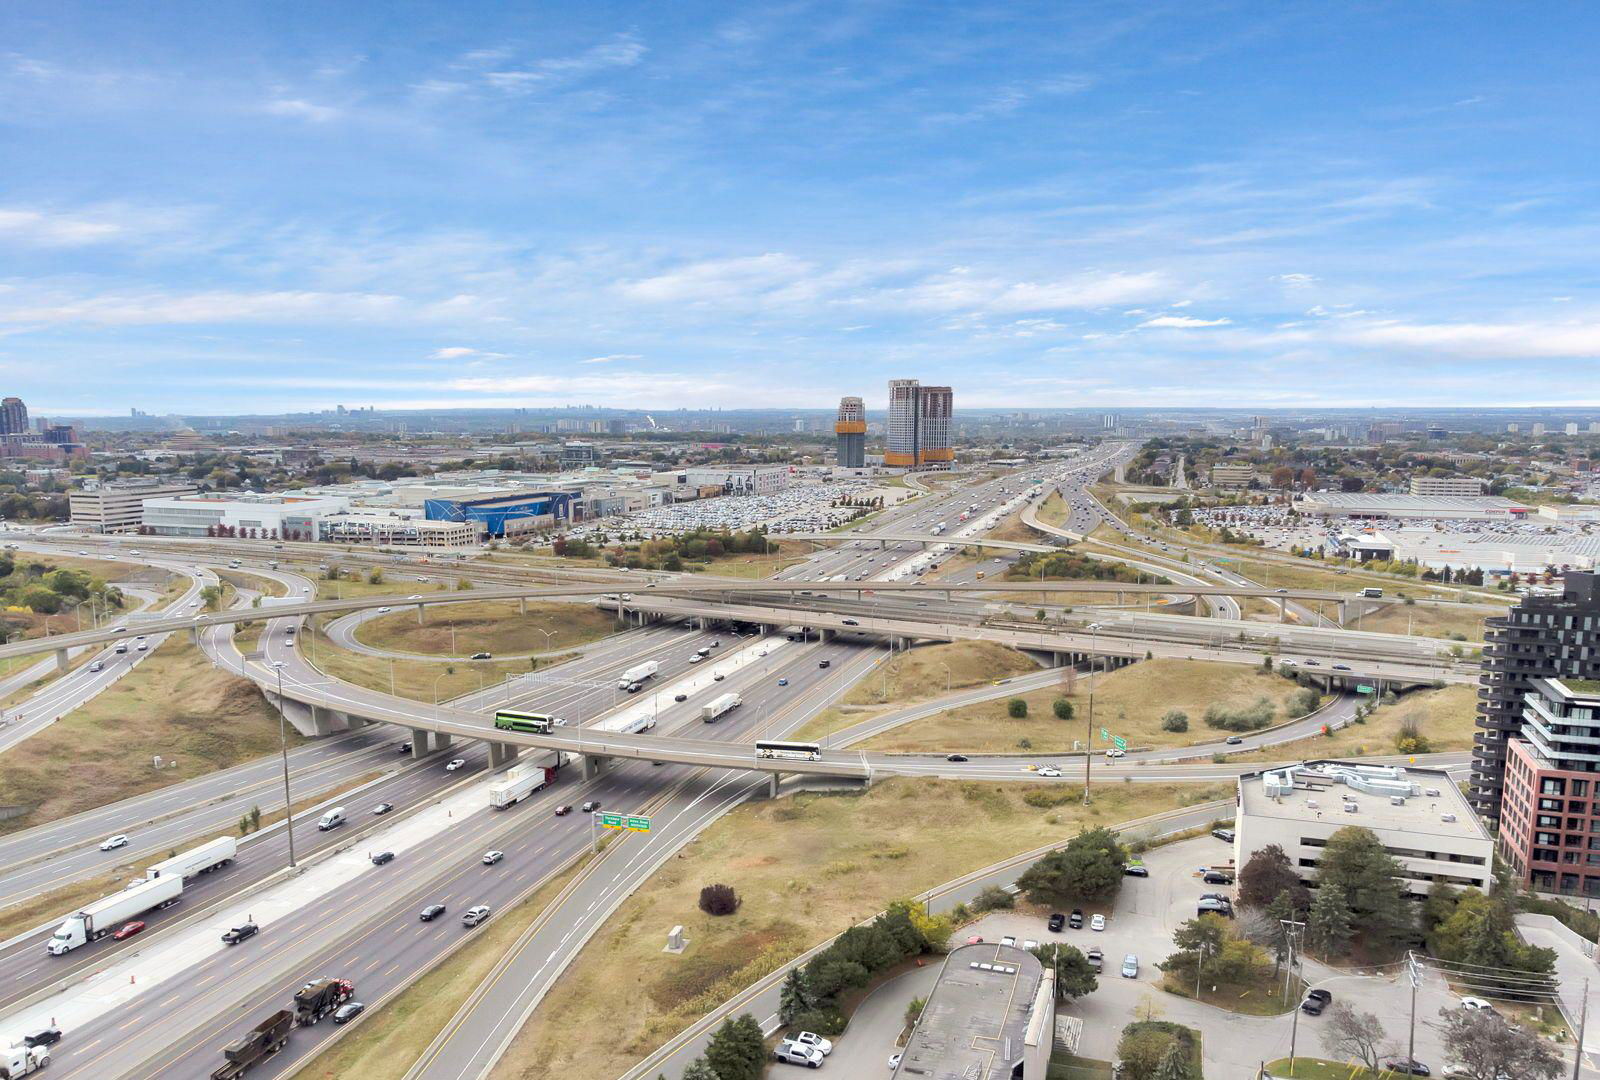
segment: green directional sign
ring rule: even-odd
[[[626,828],[625,823],[626,819],[624,815],[616,813],[601,813],[599,816],[599,822],[601,826],[605,828],[619,829]]]
[[[1100,736],[1103,741],[1109,741],[1111,737],[1108,729],[1102,727],[1100,730]]]
[[[1118,736],[1113,739],[1114,744],[1116,748],[1125,750],[1127,747],[1126,739],[1120,736]]]
[[[1361,684],[1356,687],[1356,691],[1361,694],[1373,694],[1376,690],[1371,686]]]
[[[631,816],[626,819],[627,828],[632,831],[641,832],[649,832],[651,829],[651,819],[646,816]]]

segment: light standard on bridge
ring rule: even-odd
[[[282,661],[274,661],[272,665],[276,672],[280,721],[280,747],[285,797],[286,832],[288,840],[289,865],[291,869],[296,867],[293,831],[292,800],[290,790],[290,779],[286,732],[286,703],[283,693],[283,669],[286,664]]]
[[[439,702],[439,682],[445,677],[452,673],[448,669],[436,677],[433,689],[434,699],[434,703],[437,708]]]

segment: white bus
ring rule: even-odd
[[[775,759],[820,760],[821,753],[819,744],[813,743],[777,741],[756,741],[755,746],[756,756],[760,758]]]

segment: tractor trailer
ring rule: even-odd
[[[737,693],[728,693],[720,696],[702,707],[702,720],[707,723],[714,722],[730,710],[742,704],[742,698]]]
[[[90,941],[97,940],[116,929],[119,925],[152,910],[168,906],[177,901],[183,891],[183,877],[179,873],[143,881],[88,905],[65,920],[57,929],[46,946],[50,954],[60,956]]]
[[[618,689],[626,690],[636,683],[641,683],[645,680],[656,675],[659,670],[659,663],[655,661],[647,661],[628,668],[620,677],[618,681]]]
[[[295,1020],[295,1014],[284,1008],[260,1023],[243,1037],[223,1049],[226,1063],[211,1073],[211,1080],[235,1080],[246,1072],[250,1067],[280,1050],[287,1042]]]
[[[354,986],[348,979],[322,978],[307,984],[294,995],[295,1021],[299,1026],[312,1026],[354,997]]]
[[[554,782],[557,771],[565,761],[565,752],[555,751],[542,754],[521,763],[509,770],[489,790],[489,805],[496,809],[507,809],[528,796]]]
[[[49,1064],[50,1056],[47,1047],[41,1046],[14,1045],[0,1050],[0,1080],[14,1080],[45,1068]]]
[[[237,840],[230,836],[226,836],[211,841],[191,850],[148,867],[145,874],[147,881],[165,877],[175,877],[186,880],[227,865],[235,858],[237,851]]]

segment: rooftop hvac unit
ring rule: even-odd
[[[1307,807],[1314,809],[1320,808],[1317,800],[1307,798],[1306,803]]]
[[[1453,813],[1445,813],[1441,815],[1441,821],[1448,823],[1452,823],[1456,821],[1456,815]]]
[[[1430,797],[1438,797],[1440,793],[1439,788],[1426,788],[1425,794]]]
[[[1343,805],[1344,812],[1349,813],[1356,813],[1358,810],[1358,805],[1352,802],[1348,802]]]
[[[1397,806],[1401,806],[1405,805],[1405,797],[1398,795],[1393,795],[1390,799],[1391,805]]]

